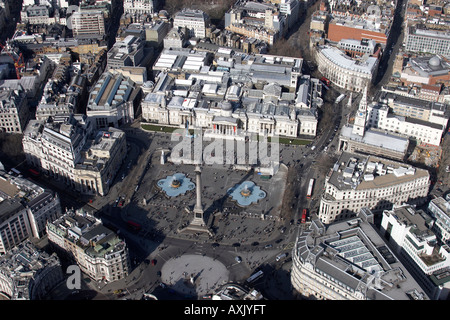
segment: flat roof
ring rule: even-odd
[[[362,292],[365,298],[371,300],[408,300],[417,297],[428,298],[419,285],[396,256],[388,247],[385,242],[372,225],[368,223],[361,218],[357,217],[325,226],[318,221],[313,221],[309,229],[299,233],[294,253],[304,261],[309,257],[314,258],[309,260],[314,264],[314,271],[328,278],[330,282],[334,282],[352,292],[358,291],[363,286],[367,289]]]
[[[343,152],[338,160],[328,181],[331,184],[342,190],[354,189],[359,190],[384,188],[397,185],[423,177],[430,177],[429,171],[422,169],[413,167],[403,163],[374,156],[369,156],[355,153]],[[387,171],[382,174],[372,175],[377,171],[378,166]],[[358,176],[355,181],[351,179],[355,177],[356,173]]]
[[[346,125],[342,127],[340,134],[344,137],[348,138],[355,141],[376,147],[383,148],[397,152],[402,153],[406,153],[409,143],[409,139],[393,135],[388,133],[382,132],[376,130],[370,129],[365,130],[363,137],[352,133],[353,125]]]

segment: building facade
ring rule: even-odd
[[[206,28],[209,26],[210,22],[209,16],[204,12],[200,10],[195,10],[186,8],[176,14],[173,21],[173,27],[176,28],[180,27],[188,29],[190,37],[202,38],[206,37]]]
[[[43,188],[24,178],[12,175],[3,172],[0,176],[0,254],[4,254],[16,246],[28,239],[33,238],[39,239],[45,235],[45,227],[47,220],[55,219],[61,215],[61,206],[58,194]]]
[[[364,57],[359,60],[353,59],[347,56],[344,52],[337,48],[326,46],[317,46],[315,49],[315,59],[317,63],[319,71],[334,84],[343,89],[358,92],[362,92],[375,76],[378,68],[379,59],[375,57]]]
[[[0,89],[0,128],[7,132],[14,133],[22,133],[31,117],[28,107],[27,97],[25,91],[20,88],[20,85],[19,88],[14,90],[9,88]]]
[[[438,244],[436,236],[432,231],[433,219],[421,210],[417,210],[413,207],[409,205],[394,206],[393,209],[384,211],[380,229],[382,234],[392,245],[395,249],[396,254],[404,258],[410,271],[425,290],[428,296],[434,300],[447,300],[450,290],[450,267],[449,263],[450,249],[447,244],[441,245]]]
[[[405,46],[405,51],[409,52],[426,53],[446,55],[450,52],[450,33],[446,30],[437,30],[425,29],[413,26],[407,28],[406,38],[404,42]]]
[[[166,48],[184,48],[188,41],[188,37],[184,31],[184,28],[171,28],[166,35],[163,40],[163,47]]]
[[[292,252],[292,260],[291,281],[295,290],[305,297],[322,300],[428,300],[428,297],[403,265],[390,250],[373,227],[373,217],[369,216],[332,224],[326,227],[317,220],[313,220],[309,229],[301,229]],[[367,219],[372,219],[370,224]]]
[[[79,11],[75,12],[71,15],[71,20],[72,30],[75,38],[80,38],[92,36],[96,36],[102,39],[106,31],[105,26],[104,14],[100,11],[91,11],[83,12]]]
[[[130,260],[127,246],[125,241],[112,231],[101,224],[101,222],[90,214],[82,210],[73,211],[69,210],[60,218],[47,224],[47,229],[48,239],[55,248],[63,253],[72,260],[77,263],[83,272],[95,281],[113,282],[124,278],[130,273]]]
[[[393,204],[412,203],[423,203],[428,195],[430,174],[427,170],[412,167],[399,162],[391,161],[376,157],[359,154],[352,154],[343,152],[334,166],[327,175],[325,179],[324,191],[321,197],[318,216],[323,223],[328,224],[351,217],[358,213],[361,208],[366,207],[378,213],[391,208]]]
[[[125,0],[123,5],[124,9],[124,12],[127,13],[135,15],[148,14],[153,14],[154,12],[154,7],[153,0]]]
[[[443,243],[450,244],[450,215],[449,217],[450,209],[450,204],[447,199],[445,199],[442,197],[438,197],[431,200],[430,201],[427,209],[430,214],[435,220],[433,224],[432,229],[438,240]]]
[[[45,299],[52,289],[64,281],[64,277],[60,261],[58,257],[55,253],[51,255],[37,249],[29,240],[16,247],[9,253],[0,257],[0,295],[9,300],[40,300]]]

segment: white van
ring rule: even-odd
[[[287,253],[282,253],[284,254],[281,254],[276,257],[276,261],[278,262],[279,261],[287,256]]]

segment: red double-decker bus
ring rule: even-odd
[[[135,232],[139,232],[141,229],[141,225],[133,221],[129,220],[128,222],[127,220],[127,225],[130,230]]]
[[[306,223],[307,210],[305,209],[303,209],[301,219],[301,223]]]
[[[29,172],[32,176],[37,177],[39,176],[39,172],[31,168],[28,170]]]

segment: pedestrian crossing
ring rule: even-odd
[[[197,244],[195,247],[195,249],[194,254],[203,255],[204,253],[204,245],[202,244]]]
[[[295,242],[291,242],[287,244],[286,245],[283,249],[284,250],[288,250],[293,249],[293,248],[295,244]]]

